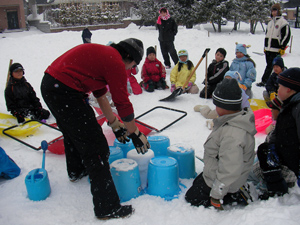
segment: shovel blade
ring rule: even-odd
[[[160,101],[168,101],[170,102],[175,100],[175,97],[181,95],[183,93],[183,89],[181,88],[176,89],[175,91],[173,91],[171,95],[163,99],[159,100]]]

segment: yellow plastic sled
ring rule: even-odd
[[[266,104],[265,100],[259,99],[249,99],[250,107],[252,110],[253,111],[260,110],[258,109],[268,108],[268,106]]]
[[[17,119],[13,116],[8,114],[2,113],[0,113],[0,134],[3,135],[3,133],[2,131],[7,128],[12,126],[16,126],[15,128],[8,131],[6,132],[9,134],[15,136],[26,136],[33,133],[35,129],[41,126],[41,125],[39,122],[33,121],[29,123],[27,123],[23,125],[17,125]],[[30,119],[24,119],[27,121]]]

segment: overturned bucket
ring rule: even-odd
[[[179,185],[178,164],[175,158],[164,156],[159,156],[151,159],[149,164],[148,171],[148,184],[147,193],[151,195],[159,196],[168,200],[172,200],[178,196],[180,190]]]
[[[114,145],[115,147],[119,147],[123,152],[123,157],[126,158],[127,156],[128,151],[129,151],[134,148],[135,148],[133,144],[131,138],[129,142],[127,142],[124,144],[120,142],[116,139],[114,141]]]
[[[118,194],[121,202],[124,202],[137,197],[140,195],[142,190],[138,166],[137,162],[131,159],[122,158],[124,159],[119,159],[113,162],[110,166],[111,174]]]
[[[179,173],[179,177],[183,179],[188,179],[196,177],[195,166],[195,154],[194,150],[191,146],[187,144],[179,143],[180,144],[175,144],[168,147],[168,156],[172,157],[176,159],[178,163]]]
[[[166,156],[167,154],[167,150],[170,145],[170,141],[168,137],[166,136],[150,136],[147,138],[149,143],[150,143],[151,149],[154,153],[156,157],[159,156]]]
[[[116,160],[123,158],[124,158],[123,151],[122,152],[121,148],[113,146],[109,146],[110,153],[109,160],[109,164],[110,164]]]

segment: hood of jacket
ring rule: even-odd
[[[213,130],[215,130],[222,126],[229,124],[228,125],[242,129],[248,132],[249,134],[254,135],[257,133],[255,126],[255,120],[254,115],[251,109],[246,108],[234,114],[232,114],[224,115],[215,119],[214,120],[214,126]],[[249,125],[249,120],[251,125],[250,127]]]

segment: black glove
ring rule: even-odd
[[[275,148],[275,144],[270,144],[268,149],[267,158],[267,162],[270,167],[272,167],[276,168],[280,166],[280,160],[276,152]]]
[[[26,120],[25,119],[23,115],[16,112],[15,111],[14,115],[17,119],[18,123],[22,123]]]
[[[216,199],[211,197],[210,201],[212,206],[216,209],[219,210],[224,210],[224,209],[219,199]]]
[[[115,121],[111,124],[109,122],[107,123],[112,129],[115,135],[119,142],[123,143],[124,145],[125,143],[130,141],[128,137],[127,136],[127,129],[126,129],[124,124],[119,121],[117,117],[116,117]]]
[[[145,154],[148,150],[150,147],[150,145],[145,135],[139,131],[138,127],[135,132],[127,136],[130,138],[131,138],[134,145],[138,153],[141,154],[139,153]]]

